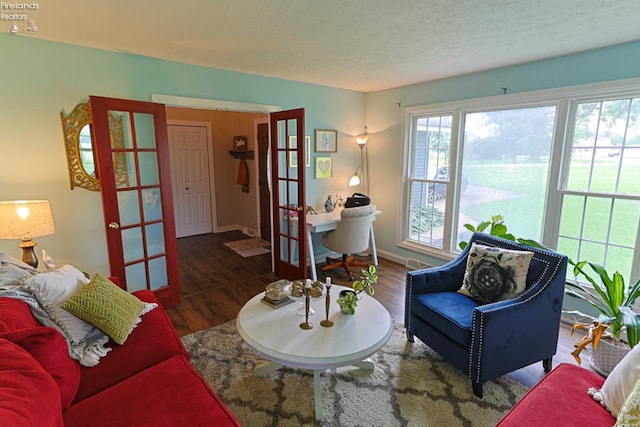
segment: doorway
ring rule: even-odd
[[[230,226],[225,209],[234,211],[234,220],[241,223],[245,215],[251,215],[256,229],[256,235],[260,235],[264,240],[271,240],[271,206],[269,196],[262,195],[260,191],[261,187],[268,192],[269,188],[268,182],[264,185],[258,181],[262,175],[266,176],[269,170],[269,166],[261,166],[259,158],[269,158],[258,153],[261,149],[258,134],[258,124],[264,123],[268,133],[269,113],[280,111],[280,107],[273,105],[246,103],[156,94],[150,95],[154,102],[165,104],[167,110],[174,109],[181,112],[179,116],[170,116],[171,121],[193,122],[209,120],[209,114],[215,111],[238,114],[238,118],[255,116],[250,129],[246,134],[256,138],[251,145],[256,152],[256,160],[248,160],[255,163],[250,165],[250,177],[257,180],[250,188],[250,196],[246,193],[241,193],[236,183],[237,163],[232,163],[233,167],[220,166],[214,158],[226,160],[230,158],[228,151],[232,149],[230,135],[222,136],[222,143],[216,134],[217,124],[211,132],[212,142],[209,154],[212,163],[211,174],[211,186],[212,194],[211,201],[213,221],[213,233],[239,230],[234,226]],[[237,190],[243,201],[248,203],[249,199],[253,200],[250,212],[245,209],[237,207],[236,200],[227,198],[225,192]],[[180,270],[189,268],[181,265]],[[259,133],[264,133],[264,127]],[[213,166],[215,166],[215,177]]]

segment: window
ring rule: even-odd
[[[459,240],[468,240],[469,232],[462,226],[467,223],[477,224],[497,214],[505,214],[510,231],[517,236],[527,236],[534,239],[542,239],[542,221],[545,206],[550,158],[556,109],[554,105],[536,107],[468,113],[464,114],[464,130],[462,144],[462,162],[458,222]]]
[[[585,259],[602,264],[612,271],[619,270],[627,280],[639,276],[640,251],[640,93],[637,79],[617,85],[606,84],[511,95],[407,109],[406,169],[405,206],[400,246],[447,258],[455,257],[459,242],[469,238],[465,223],[477,224],[497,214],[503,215],[510,230],[515,236],[535,239],[553,247],[577,261]]]
[[[567,167],[568,171],[566,181],[561,189],[562,205],[558,244],[558,250],[571,255],[574,260],[593,260],[604,265],[610,271],[620,271],[625,278],[630,278],[637,241],[640,210],[640,98],[576,102],[572,117],[571,149]]]
[[[413,137],[414,145],[411,168],[411,175],[408,180],[409,192],[408,221],[408,240],[443,249],[444,218],[445,214],[444,200],[446,196],[448,184],[448,164],[450,157],[452,116],[448,115],[416,117],[413,122]]]

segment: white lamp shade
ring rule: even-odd
[[[367,143],[368,139],[368,133],[367,135],[366,133],[357,137],[356,136],[356,141],[361,148]]]
[[[46,236],[55,233],[55,228],[49,201],[43,200],[23,200],[19,201],[6,201],[0,202],[0,239],[17,239],[28,240],[34,237]]]
[[[360,177],[359,177],[356,172],[350,179],[349,182],[349,186],[356,186],[360,184]]]

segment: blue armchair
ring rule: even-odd
[[[567,257],[551,251],[535,248],[481,233],[474,233],[467,246],[456,259],[442,266],[409,272],[406,279],[405,323],[408,341],[414,342],[414,335],[471,378],[473,391],[477,397],[482,398],[482,383],[541,360],[546,373],[552,368],[552,357],[556,352],[562,307],[567,263]],[[526,278],[526,291],[513,299],[484,304],[457,292],[461,287],[472,242],[483,245],[515,250],[533,251]]]

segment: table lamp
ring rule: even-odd
[[[49,201],[43,200],[23,200],[19,201],[6,201],[0,202],[0,239],[20,239],[23,241],[17,246],[23,249],[22,261],[30,265],[36,269],[38,265],[38,260],[33,249],[38,244],[31,240],[31,238],[49,235],[55,233],[55,228]]]

